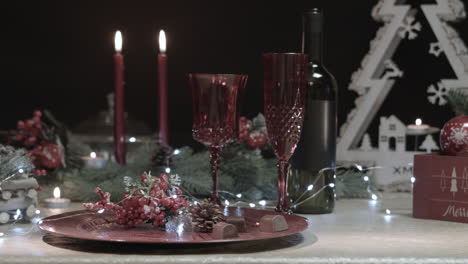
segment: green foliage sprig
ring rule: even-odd
[[[452,89],[448,91],[447,98],[449,103],[453,109],[456,113],[464,115],[468,115],[468,96],[467,92],[461,89]]]

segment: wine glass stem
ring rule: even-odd
[[[289,162],[286,160],[281,160],[277,163],[278,173],[278,202],[276,210],[282,212],[288,212],[289,210],[289,204],[287,192],[288,175],[289,167]]]
[[[211,169],[212,181],[213,185],[211,197],[212,202],[214,202],[218,204],[220,204],[218,193],[219,191],[219,182],[218,178],[219,178],[218,172],[220,167],[221,160],[220,159],[220,147],[216,146],[211,146],[210,149],[211,159],[210,163]]]

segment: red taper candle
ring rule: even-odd
[[[124,112],[125,114],[124,99],[124,59],[121,53],[122,49],[122,36],[120,31],[117,31],[115,35],[115,49],[116,53],[114,56],[114,69],[115,73],[114,86],[115,90],[114,103],[114,139],[115,159],[117,163],[121,164],[125,164],[126,160],[125,133],[125,119]]]
[[[159,137],[164,143],[168,144],[169,142],[168,112],[168,85],[167,76],[168,72],[167,67],[167,62],[168,58],[166,54],[166,38],[165,33],[162,29],[159,34],[159,44],[160,52],[158,55],[158,85],[159,107]]]

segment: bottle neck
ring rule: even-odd
[[[323,33],[321,32],[306,32],[308,31],[304,32],[303,49],[303,53],[305,53],[309,55],[309,61],[313,61],[322,64],[323,56]]]

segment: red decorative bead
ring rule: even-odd
[[[160,178],[164,181],[162,182],[168,182],[169,179],[169,175],[165,174],[160,174]]]
[[[35,110],[33,113],[34,117],[40,117],[38,118],[42,117],[42,112],[39,110]]]
[[[34,125],[34,121],[32,120],[27,120],[25,124],[26,127],[32,127]]]
[[[25,124],[24,121],[18,121],[17,125],[17,129],[21,129],[20,130],[25,128]]]
[[[165,191],[166,189],[167,191],[168,186],[166,182],[162,181],[164,182],[159,183],[159,187],[160,189]]]

